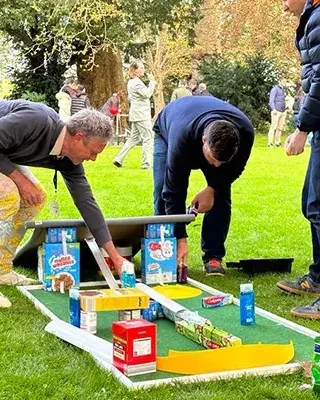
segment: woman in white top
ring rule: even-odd
[[[122,148],[112,163],[117,167],[121,167],[126,156],[129,151],[142,140],[142,169],[152,169],[151,161],[152,157],[153,137],[151,118],[151,113],[150,98],[153,94],[156,83],[152,75],[150,77],[150,81],[148,86],[145,85],[140,78],[144,75],[145,71],[143,63],[140,61],[134,61],[129,68],[129,72],[130,78],[127,85],[129,104],[129,120],[131,124],[132,131],[131,135]]]

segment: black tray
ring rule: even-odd
[[[243,270],[243,272],[250,274],[260,273],[267,272],[291,272],[292,264],[295,258],[279,258],[275,259],[253,259],[241,260],[238,262],[227,262],[226,264],[227,268],[238,268]]]

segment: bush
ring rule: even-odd
[[[29,91],[27,91],[23,93],[21,97],[26,100],[28,100],[34,102],[39,102],[46,103],[46,96],[43,94],[35,92]]]
[[[270,118],[270,110],[268,105],[269,99],[269,94],[272,87],[278,81],[279,75],[277,70],[273,63],[259,53],[253,56],[247,57],[243,60],[239,61],[230,60],[219,55],[204,60],[200,67],[200,72],[207,85],[209,92],[215,96],[229,102],[237,107],[247,114],[255,126],[261,128]]]

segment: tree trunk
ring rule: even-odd
[[[110,49],[104,49],[95,54],[95,66],[91,69],[85,68],[85,59],[83,62],[79,62],[77,72],[79,81],[85,88],[90,100],[92,106],[96,108],[101,108],[110,96],[119,90],[123,90],[126,94],[126,86],[124,80],[122,69],[122,60],[119,52],[115,53]],[[124,113],[128,110],[127,103],[127,96],[125,96],[125,104],[121,104],[122,113]]]
[[[157,84],[153,94],[154,102],[154,114],[153,118],[156,119],[157,116],[160,111],[164,108],[165,104],[163,90],[163,81],[162,76],[158,75],[157,78]]]

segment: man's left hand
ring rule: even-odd
[[[214,201],[214,189],[208,186],[208,187],[199,192],[194,198],[191,203],[191,205],[195,207],[198,211],[200,213],[204,213],[208,211],[213,207]]]
[[[304,148],[308,133],[306,132],[301,131],[297,128],[296,131],[288,137],[285,143],[285,147],[286,153],[288,156],[301,154],[304,150]]]

